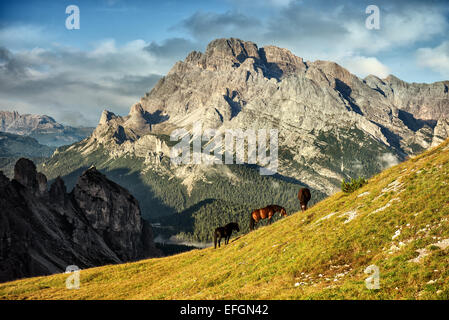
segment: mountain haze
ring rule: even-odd
[[[57,147],[58,146],[71,144],[79,141],[90,135],[93,129],[88,127],[74,127],[63,125],[57,122],[51,117],[46,115],[20,114],[16,111],[0,111],[0,131],[16,134],[24,136],[29,136],[36,139],[40,143],[45,145]]]
[[[40,144],[38,142],[36,139],[26,136],[2,132],[0,132],[0,157],[4,158],[8,158],[21,156],[32,157],[50,157],[53,152],[55,148]]]
[[[0,132],[0,170],[8,177],[12,178],[14,175],[14,166],[17,160],[23,157],[31,158],[35,163],[40,163],[44,161],[44,159],[50,157],[56,148],[41,144],[35,139],[28,136],[24,136],[5,132]]]

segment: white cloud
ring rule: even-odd
[[[100,42],[90,50],[83,50],[67,47],[54,47],[49,49],[35,48],[31,50],[22,50],[13,52],[0,47],[0,109],[15,110],[31,113],[47,114],[61,121],[67,121],[71,124],[78,124],[80,117],[74,115],[83,114],[85,121],[84,125],[95,125],[103,109],[107,109],[120,114],[127,114],[131,105],[137,101],[155,84],[162,74],[167,72],[168,66],[160,63],[145,49],[148,45],[145,41],[137,40],[118,46],[114,40],[106,40]]]
[[[356,50],[371,54],[377,53],[414,44],[423,41],[429,40],[438,35],[444,35],[447,31],[448,27],[448,23],[443,12],[427,7],[420,6],[416,7],[410,7],[399,11],[385,12],[381,11],[380,30],[370,30],[366,28],[364,24],[360,23],[360,19],[349,19],[343,23],[348,33],[342,40],[339,46],[351,51]]]
[[[45,46],[49,44],[55,40],[54,35],[42,26],[36,25],[27,24],[25,25],[14,25],[6,27],[0,28],[0,44],[5,47],[19,49],[32,48],[38,46]]]
[[[383,169],[386,169],[393,166],[398,164],[399,162],[399,161],[396,156],[395,156],[391,153],[386,153],[379,156],[378,157],[378,161],[380,162]]]
[[[366,76],[371,74],[376,76],[380,78],[386,78],[390,73],[390,69],[379,61],[376,57],[353,56],[349,56],[341,59],[338,62],[352,73],[362,78],[366,77]]]
[[[441,74],[445,77],[449,77],[449,41],[444,41],[438,46],[434,48],[419,48],[416,52],[416,57],[418,65],[420,66],[429,68]]]

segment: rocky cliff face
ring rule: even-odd
[[[148,223],[142,220],[141,214],[138,202],[128,191],[117,184],[109,180],[102,174],[94,168],[90,168],[80,176],[76,185],[72,192],[73,197],[79,207],[84,213],[90,224],[105,241],[108,246],[115,252],[120,259],[124,261],[133,260],[139,257],[150,255],[152,243],[151,230]]]
[[[409,83],[403,81],[392,75],[384,79],[380,79],[371,75],[365,79],[367,84],[371,87],[377,90],[384,95],[399,109],[412,115],[415,119],[426,120],[436,120],[449,116],[448,104],[449,105],[448,99],[449,81],[436,82],[431,84]]]
[[[304,182],[312,187],[328,194],[336,191],[342,178],[360,175],[368,176],[380,170],[370,159],[377,161],[386,155],[400,161],[407,155],[416,154],[447,137],[447,127],[444,119],[449,113],[448,81],[431,84],[409,84],[392,76],[382,79],[372,76],[360,79],[335,63],[327,61],[306,62],[285,49],[270,46],[259,48],[255,43],[232,38],[214,40],[207,47],[205,52],[192,52],[182,61],[176,63],[167,75],[160,80],[153,89],[131,108],[130,114],[123,118],[106,112],[88,145],[92,150],[94,143],[106,144],[113,141],[107,148],[115,155],[135,152],[132,146],[138,146],[146,134],[169,134],[175,128],[191,128],[194,122],[201,121],[204,127],[221,130],[236,128],[246,129],[275,128],[279,129],[280,173]]]
[[[97,266],[109,263],[117,263],[159,255],[159,251],[154,247],[151,228],[142,219],[138,203],[132,195],[125,189],[110,181],[93,167],[80,175],[79,182],[74,190],[68,194],[62,178],[56,179],[47,191],[46,176],[36,171],[36,167],[30,160],[23,158],[16,162],[14,177],[11,181],[0,172],[0,282],[23,277],[42,275],[65,271],[67,266],[76,265],[81,268]]]
[[[41,144],[52,146],[58,146],[70,144],[82,140],[91,134],[93,128],[85,127],[80,128],[62,125],[62,124],[56,122],[53,118],[46,115],[20,114],[16,111],[0,111],[0,131],[16,134],[24,136],[29,136],[36,139]]]

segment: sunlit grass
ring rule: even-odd
[[[81,285],[79,290],[69,290],[65,288],[65,274],[33,278],[0,284],[0,298],[5,299],[449,299],[449,267],[448,248],[441,249],[437,242],[449,238],[449,140],[440,146],[385,171],[369,180],[367,184],[349,194],[338,193],[317,204],[304,213],[298,212],[268,226],[264,226],[217,249],[210,248],[190,251],[173,256],[117,265],[110,265],[81,271]],[[370,290],[366,288],[364,270],[373,263],[380,268],[380,290]],[[419,256],[418,249],[426,249],[427,254],[418,264],[409,261]]]

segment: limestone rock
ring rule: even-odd
[[[439,119],[435,128],[434,129],[434,134],[431,146],[436,146],[444,141],[449,135],[449,118],[443,118]]]
[[[79,178],[77,183],[72,192],[75,201],[79,207],[84,213],[90,224],[102,237],[108,245],[118,256],[123,261],[133,260],[144,257],[149,255],[149,245],[144,244],[142,236],[144,226],[138,202],[128,191],[117,184],[109,180],[102,174],[93,167],[84,172]]]
[[[16,164],[15,177],[11,182],[0,171],[0,282],[25,277],[64,272],[67,266],[76,265],[80,268],[92,267],[112,263],[117,263],[161,255],[154,245],[151,227],[142,220],[138,203],[125,189],[110,181],[103,175],[94,169],[87,170],[80,178],[75,190],[68,195],[63,181],[59,176],[52,184],[48,193],[46,189],[46,179],[44,175],[36,172],[36,168],[30,160],[21,158]]]
[[[67,197],[66,187],[63,179],[59,176],[58,176],[50,186],[49,195],[52,200],[59,203],[64,204]]]

